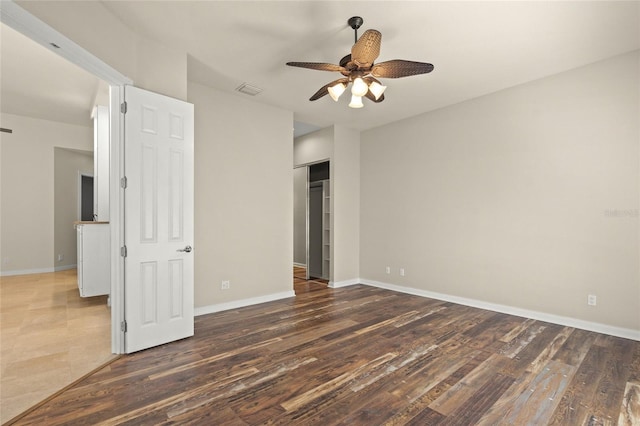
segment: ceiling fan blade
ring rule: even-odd
[[[374,94],[369,90],[365,95],[365,97],[375,103],[379,103],[385,100],[384,95],[383,93],[378,99],[376,99]]]
[[[364,68],[371,67],[375,60],[380,55],[380,47],[382,36],[380,32],[376,30],[370,29],[363,33],[361,37],[357,41],[352,48],[351,53],[352,61],[360,67]]]
[[[434,67],[431,63],[426,63],[402,60],[392,60],[379,63],[372,67],[371,73],[374,77],[385,78],[398,78],[422,74],[428,73],[433,71]]]
[[[331,87],[336,84],[342,83],[347,84],[349,80],[346,78],[342,79],[339,79],[331,82],[327,84],[322,87],[313,95],[309,98],[310,101],[314,101],[321,98],[329,93],[327,88]]]
[[[304,62],[287,62],[286,65],[291,66],[304,68],[318,70],[335,72],[341,72],[345,70],[342,66],[337,65],[328,63]]]

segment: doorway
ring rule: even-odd
[[[330,165],[329,159],[302,165],[294,168],[294,288],[297,294],[299,289],[304,283],[306,288],[310,287],[302,281],[312,282],[326,287],[331,277],[331,196]]]
[[[95,219],[94,210],[94,180],[93,175],[83,174],[81,173],[79,177],[79,206],[80,210],[79,215],[79,220],[84,221],[91,221]]]
[[[106,338],[103,345],[109,357],[121,352],[120,313],[122,303],[112,290],[112,308],[109,314],[105,297],[93,299],[80,299],[74,270],[60,272],[56,262],[56,272],[43,271],[37,275],[18,275],[3,279],[3,289],[13,281],[16,288],[23,289],[30,285],[37,289],[33,294],[39,296],[43,294],[41,281],[50,279],[53,294],[44,301],[31,301],[39,310],[38,314],[46,314],[42,308],[48,302],[55,311],[45,319],[34,319],[32,324],[26,320],[21,322],[31,326],[32,330],[39,334],[37,338],[29,337],[25,330],[16,335],[24,341],[25,351],[14,351],[20,358],[15,362],[21,362],[21,369],[8,369],[21,373],[19,378],[22,391],[15,396],[21,401],[13,400],[6,405],[16,414],[47,396],[38,386],[44,384],[56,386],[56,380],[61,379],[59,388],[69,383],[62,374],[62,367],[71,366],[72,379],[104,363],[104,359],[89,359],[88,351],[83,350],[82,344],[96,346],[89,334],[84,332],[62,339],[59,334],[52,333],[50,338],[45,334],[55,325],[64,325],[56,315],[62,308],[62,302],[69,302],[76,308],[106,312],[106,324],[102,317],[99,327],[93,317],[85,321],[77,314],[67,316],[73,327],[67,328],[70,334],[79,326],[87,325],[102,339]],[[70,40],[24,10],[14,2],[3,2],[1,16],[3,25],[10,27],[28,39],[42,46],[44,50],[53,51],[67,61],[79,66],[111,87],[105,93],[107,103],[111,102],[111,115],[116,118],[111,120],[113,144],[111,151],[117,154],[109,166],[114,172],[111,178],[118,186],[120,159],[119,153],[120,121],[119,114],[121,87],[127,84],[132,84],[130,80]],[[73,221],[79,218],[92,220],[93,205],[87,191],[83,192],[88,199],[82,216],[82,204],[75,200],[67,205],[74,218],[64,221],[64,229],[75,235],[72,227]],[[37,367],[27,366],[25,354],[28,349],[43,358],[35,345],[47,345],[57,352]],[[67,187],[74,197],[83,194],[82,187],[92,188],[91,183],[74,173],[69,179]],[[120,241],[119,214],[111,221],[113,228],[111,243],[112,259],[116,259]],[[46,378],[38,378],[25,387],[26,371],[36,373],[38,368],[50,375]],[[120,207],[119,198],[116,190],[111,208],[118,212]],[[70,256],[60,256],[57,249],[52,255],[57,261],[68,260]],[[66,353],[61,350],[61,339],[72,345]],[[50,40],[55,40],[62,48],[54,50]],[[63,143],[63,147],[86,150],[85,146],[67,146]],[[25,308],[15,310],[24,316],[28,313]],[[12,413],[2,409],[3,420]],[[3,398],[11,395],[3,385]],[[121,269],[119,265],[111,265],[117,274]],[[117,294],[119,281],[114,277]],[[3,363],[9,358],[3,355]],[[71,301],[70,296],[78,296]],[[9,300],[3,297],[3,303]],[[24,284],[25,278],[30,283]],[[23,390],[29,389],[28,395]],[[91,95],[97,97],[95,92]]]

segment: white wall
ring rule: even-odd
[[[54,148],[54,249],[51,254],[56,270],[68,269],[77,266],[77,234],[72,222],[79,220],[78,209],[79,198],[78,189],[79,174],[93,175],[94,162],[93,157],[93,152],[89,151],[72,150],[64,148]],[[57,254],[63,255],[63,260],[57,261]]]
[[[195,305],[200,307],[285,292],[292,292],[293,224],[293,172],[291,161],[293,154],[292,126],[294,117],[291,112],[257,103],[239,96],[225,93],[194,83],[189,83],[188,101],[195,104],[195,240],[194,244],[195,262]],[[231,289],[220,290],[221,280],[231,280]]]
[[[168,48],[136,33],[134,29],[128,27],[108,10],[101,2],[89,1],[71,1],[51,2],[17,1],[18,5],[40,19],[120,72],[133,80],[135,86],[176,98],[186,100],[187,96],[187,56],[186,52]]]
[[[88,127],[36,119],[8,114],[0,114],[1,127],[12,129],[13,133],[0,133],[1,168],[0,191],[1,204],[0,227],[0,258],[2,262],[2,275],[22,273],[53,271],[54,265],[54,147],[60,147],[91,151],[93,147],[93,132],[88,119]]]
[[[634,330],[640,330],[639,178],[639,59],[638,51],[375,129],[363,133],[361,181],[361,276],[367,279]],[[598,295],[597,307],[587,306],[587,294]],[[392,266],[392,275],[384,274],[386,265]],[[406,277],[397,274],[400,267],[406,268]]]

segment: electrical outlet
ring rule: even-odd
[[[58,254],[57,257],[57,261],[60,262],[64,260],[64,254]]]
[[[388,265],[385,270],[386,272],[386,274],[390,274],[391,273],[391,269]]]
[[[596,306],[597,304],[597,299],[596,295],[589,294],[587,302],[589,306]]]
[[[224,290],[229,289],[230,287],[230,281],[226,280],[223,280],[221,284],[221,289]]]
[[[400,276],[405,276],[405,270],[404,268],[400,268],[399,271]]]

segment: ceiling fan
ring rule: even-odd
[[[328,94],[337,102],[341,94],[346,90],[347,86],[351,83],[352,98],[349,106],[353,108],[363,108],[362,98],[363,96],[377,103],[384,101],[383,91],[387,88],[376,78],[398,78],[428,73],[434,69],[433,64],[403,60],[392,60],[379,63],[373,63],[379,55],[382,36],[379,31],[372,29],[366,30],[358,40],[357,31],[363,23],[363,19],[357,16],[349,19],[348,23],[355,32],[355,43],[351,49],[351,53],[345,56],[340,60],[338,65],[328,63],[306,62],[289,62],[285,65],[324,71],[340,72],[344,77],[329,83],[319,89],[309,100],[314,101]]]

